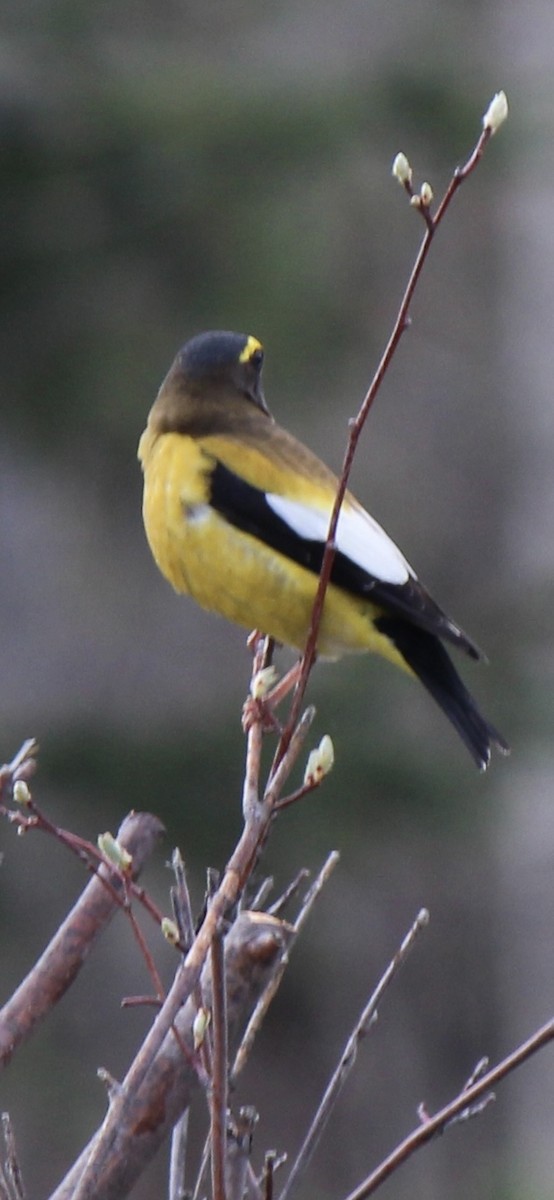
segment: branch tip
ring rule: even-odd
[[[16,779],[13,785],[13,789],[12,793],[14,802],[21,807],[28,807],[32,799],[30,790],[27,783],[24,779]]]
[[[98,848],[103,856],[110,865],[114,866],[124,873],[128,873],[131,869],[133,864],[133,860],[132,856],[126,848],[108,831],[99,835],[97,839]]]
[[[175,946],[180,942],[180,932],[176,921],[166,916],[162,918],[161,927],[161,932],[166,941]]]
[[[495,94],[482,120],[484,131],[490,131],[491,137],[495,134],[508,117],[509,112],[507,98],[505,92],[502,90]]]
[[[403,187],[411,184],[413,172],[409,161],[403,152],[399,152],[394,158],[392,168],[392,174]]]
[[[332,769],[334,764],[334,748],[332,740],[327,734],[322,737],[318,747],[312,750],[309,755],[303,780],[304,786],[317,786]]]

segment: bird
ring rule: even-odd
[[[200,606],[302,652],[306,642],[338,480],[331,470],[311,451],[275,421],[267,405],[262,387],[263,345],[255,336],[227,331],[209,331],[195,335],[182,346],[160,388],[140,440],[138,454],[143,473],[143,518],[147,540],[157,566],[176,591],[192,597]],[[508,742],[482,714],[458,673],[443,643],[478,661],[484,657],[476,645],[435,603],[397,546],[348,490],[341,506],[335,540],[336,550],[317,639],[317,657],[336,659],[348,653],[375,652],[418,679],[450,720],[481,771],[489,765],[492,746],[508,754]]]

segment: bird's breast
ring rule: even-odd
[[[195,594],[189,576],[192,549],[200,529],[209,522],[211,514],[209,505],[205,458],[193,439],[176,434],[166,434],[155,438],[147,427],[139,445],[139,454],[144,474],[143,516],[146,535],[154,558],[159,568],[177,591]]]

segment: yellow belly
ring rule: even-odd
[[[140,454],[145,475],[143,510],[144,524],[152,554],[160,570],[177,591],[192,596],[198,604],[248,629],[255,628],[301,651],[306,643],[318,577],[255,538],[235,528],[207,505],[206,462],[194,441],[172,434],[148,445],[148,430],[141,441]],[[391,643],[376,630],[371,619],[380,612],[365,599],[355,596],[331,585],[327,592],[318,641],[318,653],[331,658],[350,652],[375,651],[404,667],[403,662]]]

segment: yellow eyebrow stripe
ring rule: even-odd
[[[256,351],[263,350],[261,343],[254,336],[250,335],[248,338],[245,346],[239,357],[239,362],[244,363],[248,362]]]

